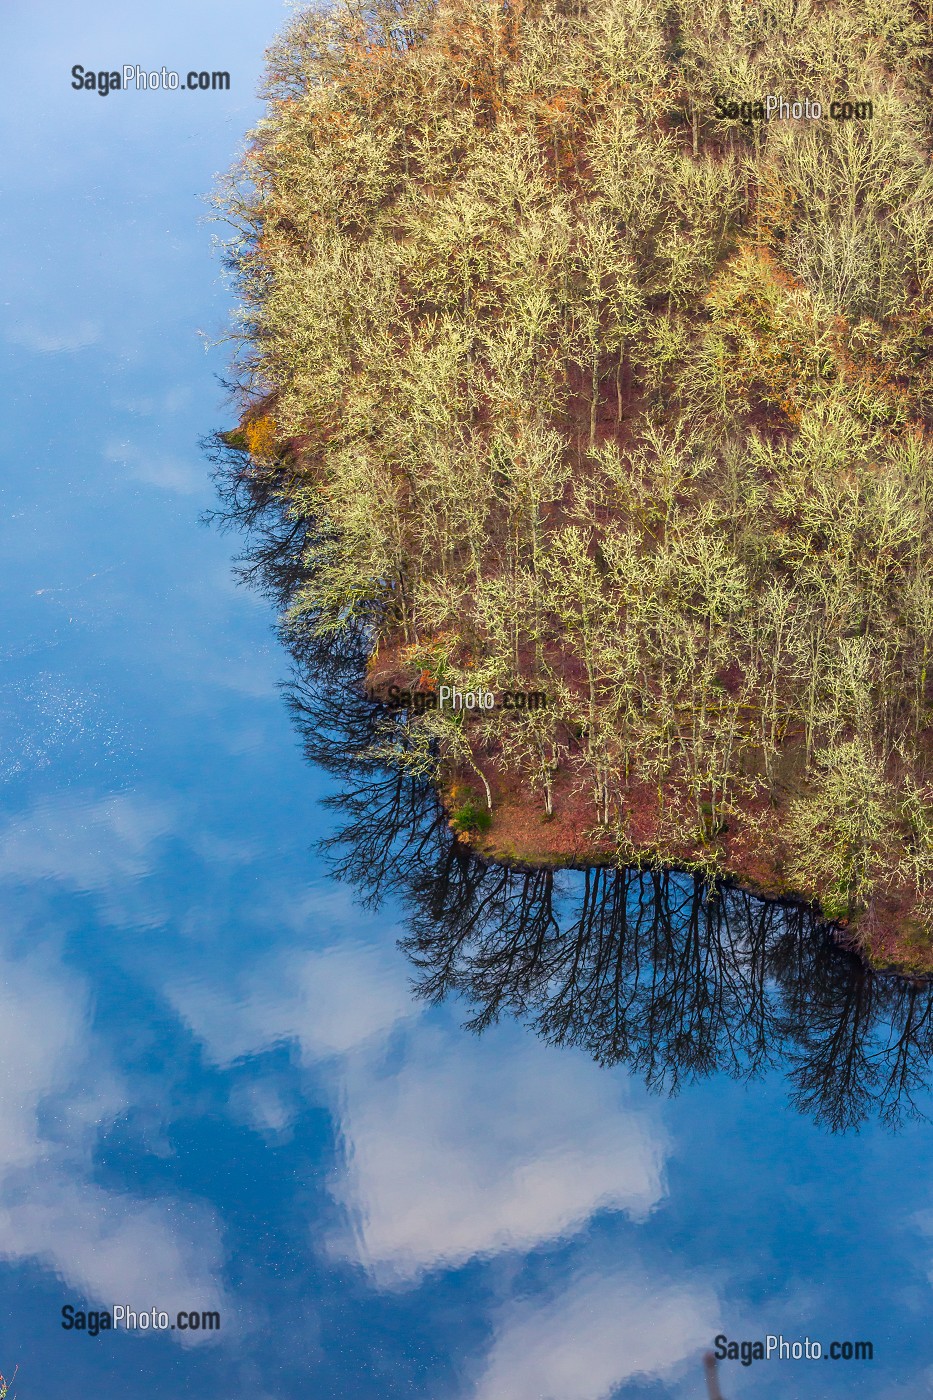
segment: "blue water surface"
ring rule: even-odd
[[[199,439],[232,417],[220,383],[229,350],[219,344],[232,303],[201,201],[255,119],[262,52],[288,14],[273,0],[191,0],[155,5],[37,0],[7,13],[4,106],[4,257],[0,866],[0,1366],[20,1397],[235,1400],[596,1400],[704,1395],[700,1356],[715,1336],[872,1340],[874,1361],[724,1363],[719,1379],[730,1397],[909,1397],[933,1395],[930,1325],[933,1296],[933,1133],[926,1122],[835,1135],[791,1107],[780,1071],[748,1086],[717,1075],[665,1099],[620,1068],[602,1069],[582,1050],[553,1048],[507,1017],[479,1038],[463,1029],[464,1006],[429,1007],[412,996],[402,907],[362,908],[316,848],[338,817],[320,801],[338,782],[304,760],[278,685],[288,670],[268,602],[234,582],[235,539],[198,524],[214,497]],[[114,68],[229,69],[230,92],[87,93],[71,89],[70,67]],[[219,1332],[82,1333],[61,1327],[63,1308],[220,1312]]]

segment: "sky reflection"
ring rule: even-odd
[[[378,1283],[413,1282],[432,1269],[453,1267],[506,1250],[526,1251],[579,1232],[598,1210],[615,1210],[643,1220],[664,1195],[664,1131],[651,1107],[626,1105],[626,1084],[594,1073],[582,1054],[564,1054],[508,1030],[466,1043],[457,1028],[422,1027],[410,1046],[391,1055],[360,1054],[347,1063],[339,1090],[344,1170],[333,1189],[348,1210],[353,1238],[331,1247],[359,1259]]]
[[[205,355],[204,342],[221,335],[228,302],[199,202],[255,117],[260,54],[286,13],[277,3],[206,0],[147,9],[99,0],[80,9],[42,0],[7,17],[10,69],[4,89],[7,282],[2,348],[7,404],[0,543],[3,614],[0,779],[0,1371],[19,1365],[20,1396],[314,1400],[594,1400],[703,1394],[697,1355],[715,1331],[873,1338],[877,1359],[872,1368],[823,1367],[818,1379],[778,1366],[726,1370],[725,1396],[908,1397],[932,1394],[927,1336],[933,1289],[931,1147],[926,1125],[834,1138],[791,1110],[775,1075],[744,1086],[717,1075],[668,1101],[580,1050],[553,1049],[507,1017],[479,1038],[463,1030],[467,1005],[428,1006],[411,996],[404,907],[360,908],[315,849],[339,819],[319,802],[337,780],[305,762],[277,684],[288,668],[265,601],[233,584],[230,540],[197,524],[214,499],[198,440],[226,420],[223,349]],[[200,64],[231,70],[232,92],[189,104],[172,93],[102,99],[70,91],[72,63]],[[77,1337],[60,1329],[60,1307],[117,1303],[222,1310],[221,1334]]]

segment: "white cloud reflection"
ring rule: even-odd
[[[383,1284],[412,1281],[431,1268],[451,1267],[505,1250],[525,1250],[578,1231],[599,1209],[621,1210],[641,1220],[663,1196],[664,1135],[654,1113],[626,1102],[623,1079],[600,1070],[581,1054],[549,1048],[517,1028],[502,1028],[479,1039],[420,1027],[403,1062],[381,1075],[369,1055],[354,1056],[345,1065],[341,1091],[341,1129],[345,1152],[345,1173],[332,1184],[353,1225],[346,1237],[332,1242],[333,1250],[356,1258]]]
[[[607,1400],[626,1382],[639,1378],[670,1379],[708,1343],[718,1328],[719,1305],[713,1291],[705,1284],[671,1284],[635,1267],[578,1276],[564,1289],[542,1300],[510,1302],[501,1312],[485,1368],[472,1396],[476,1400]]]
[[[90,995],[85,980],[40,948],[20,958],[0,949],[0,1257],[7,1261],[36,1260],[55,1272],[73,1291],[70,1302],[102,1306],[128,1301],[135,1309],[222,1308],[218,1277],[222,1260],[220,1234],[209,1210],[169,1200],[151,1202],[101,1188],[93,1181],[94,1149],[102,1126],[110,1122],[132,1101],[119,1073],[90,1029]],[[178,1342],[197,1343],[200,1335],[176,1333]]]
[[[294,1042],[305,1065],[345,1053],[375,1037],[379,1040],[413,1011],[406,975],[399,958],[369,946],[349,943],[308,951],[288,950],[244,974],[235,987],[221,990],[213,979],[199,978],[174,986],[168,994],[185,1021],[203,1041],[213,1062],[222,1065],[283,1043]]]
[[[81,892],[109,892],[148,873],[152,866],[152,844],[171,832],[176,816],[168,804],[146,797],[124,794],[104,798],[76,795],[38,803],[24,815],[10,820],[0,832],[0,878],[21,883],[49,879]]]
[[[81,792],[38,802],[26,812],[0,826],[0,881],[20,887],[20,894],[28,900],[41,900],[44,883],[55,883],[66,889],[96,897],[99,916],[109,924],[138,931],[160,925],[170,914],[164,891],[150,879],[159,856],[158,843],[173,835],[180,816],[171,804],[139,794],[124,793],[102,798]]]
[[[220,1066],[292,1041],[303,1065],[326,1064],[342,1146],[341,1165],[329,1186],[344,1210],[346,1227],[326,1241],[331,1253],[360,1262],[381,1286],[410,1283],[427,1271],[510,1250],[524,1251],[575,1232],[603,1208],[643,1218],[664,1195],[663,1164],[665,1140],[656,1111],[630,1103],[624,1077],[602,1071],[582,1054],[549,1048],[516,1026],[500,1026],[479,1039],[464,1034],[451,1017],[438,1023],[421,1015],[408,987],[408,972],[395,950],[356,943],[283,954],[242,974],[237,988],[220,992],[202,978],[172,988],[171,1000]],[[242,1095],[237,1106],[263,1135],[285,1131],[288,1100],[266,1082],[258,1102]]]
[[[220,1237],[212,1218],[201,1207],[181,1210],[176,1202],[147,1202],[106,1191],[85,1181],[74,1181],[55,1171],[46,1179],[35,1180],[22,1200],[0,1204],[0,1256],[6,1259],[36,1259],[51,1269],[74,1291],[70,1300],[75,1306],[127,1304],[135,1311],[164,1310],[173,1316],[180,1309],[225,1310],[223,1293],[217,1282],[222,1264]],[[189,1346],[201,1340],[199,1333],[175,1332],[173,1338]]]
[[[205,476],[203,462],[193,453],[190,460],[153,452],[132,442],[114,440],[108,443],[104,451],[104,457],[114,468],[119,468],[121,473],[141,482],[181,495],[192,495],[203,494],[205,490]]]

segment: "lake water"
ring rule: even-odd
[[[453,852],[426,796],[320,760],[321,702],[341,679],[312,657],[287,704],[292,661],[274,633],[271,602],[234,582],[235,537],[198,524],[215,499],[199,440],[227,421],[220,338],[230,302],[199,202],[255,117],[260,57],[285,12],[260,0],[153,7],[42,0],[7,17],[5,184],[2,745],[0,752],[0,1365],[22,1397],[374,1400],[590,1400],[704,1395],[700,1356],[715,1336],[873,1342],[874,1361],[781,1361],[720,1367],[724,1396],[902,1399],[933,1394],[933,1130],[909,1109],[926,1110],[927,993],[865,978],[804,925],[735,899],[712,907],[685,881],[504,880]],[[96,95],[70,89],[70,67],[229,69],[231,92]],[[62,1311],[113,1307],[220,1313],[219,1332],[84,1333],[62,1329]],[[482,1035],[464,1024],[487,1011]]]

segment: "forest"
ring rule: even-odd
[[[386,715],[377,743],[383,760],[438,781],[455,827],[480,852],[515,862],[674,866],[817,904],[875,964],[933,971],[933,438],[933,165],[931,159],[933,11],[910,0],[663,3],[653,0],[338,0],[297,15],[268,54],[265,114],[215,196],[240,307],[233,329],[237,488],[275,505],[300,540],[301,562],[285,601],[285,620],[324,638],[365,635],[368,688],[544,693],[547,705],[476,712],[416,705]],[[746,120],[749,107],[772,95],[823,109],[821,118]],[[833,120],[830,104],[869,114],[861,120]]]

